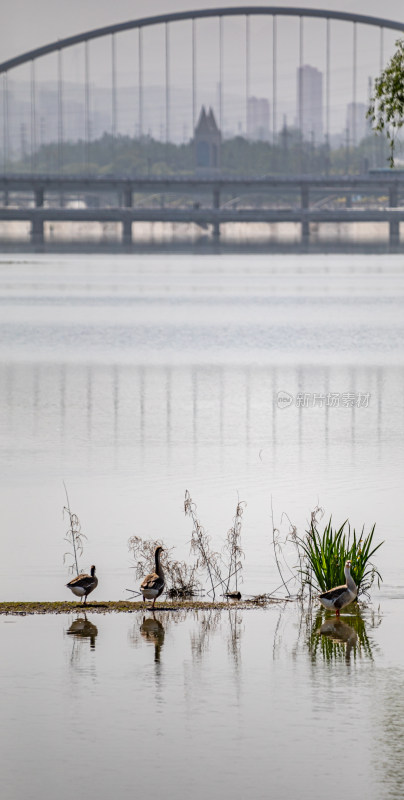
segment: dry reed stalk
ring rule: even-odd
[[[73,574],[76,569],[77,577],[80,573],[77,559],[83,555],[83,539],[88,538],[81,532],[81,524],[78,516],[71,511],[68,493],[65,483],[63,481],[66,497],[67,505],[63,507],[63,516],[66,512],[69,518],[69,528],[65,535],[64,540],[73,548],[73,552],[65,552],[63,558],[63,562],[66,563],[67,558],[73,559],[72,563],[69,566],[69,572]]]
[[[196,516],[196,504],[193,502],[188,490],[185,491],[184,510],[186,516],[190,516],[192,520],[193,526],[191,537],[191,550],[196,556],[196,569],[206,569],[211,586],[211,591],[213,595],[215,599],[215,590],[220,584],[223,589],[223,580],[220,569],[218,554],[210,549],[210,538]],[[214,582],[214,577],[219,582],[215,585]]]
[[[164,570],[166,583],[166,594],[172,598],[179,598],[194,597],[201,589],[199,581],[196,574],[197,570],[196,565],[189,565],[182,561],[177,560],[171,556],[174,548],[170,548],[160,539],[150,539],[146,540],[133,535],[128,542],[128,547],[136,562],[135,568],[135,577],[140,580],[149,572],[154,569],[154,554],[157,546],[164,547],[161,556],[161,562]]]
[[[233,519],[233,524],[227,534],[227,538],[225,548],[229,555],[228,567],[228,571],[225,594],[228,595],[230,591],[230,581],[232,576],[235,576],[235,588],[233,594],[238,594],[238,574],[242,569],[242,559],[246,558],[241,545],[241,539],[242,517],[246,504],[244,501],[238,501],[235,515]]]

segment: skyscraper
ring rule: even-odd
[[[247,138],[253,140],[263,140],[267,141],[269,138],[269,103],[266,98],[248,97],[247,106]]]
[[[298,112],[297,125],[301,132],[303,139],[308,140],[313,140],[317,143],[321,143],[323,139],[323,74],[316,68],[309,65],[305,65],[297,69],[297,106]]]

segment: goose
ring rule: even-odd
[[[152,609],[154,609],[156,600],[163,592],[165,584],[165,580],[163,570],[160,561],[160,556],[163,551],[163,546],[157,546],[155,550],[155,571],[147,575],[144,579],[140,587],[140,590],[143,596],[143,601],[153,599]]]
[[[336,616],[339,618],[341,609],[351,603],[357,597],[358,589],[350,573],[351,563],[350,560],[346,561],[344,570],[346,579],[346,584],[334,588],[319,595],[318,598],[323,606],[327,609],[336,611]]]
[[[73,594],[82,598],[84,595],[84,606],[86,603],[87,595],[91,593],[98,585],[98,579],[95,574],[96,567],[92,564],[90,571],[90,575],[82,574],[73,579],[66,585],[73,593]]]

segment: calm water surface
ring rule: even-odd
[[[311,511],[318,503],[339,522],[349,517],[355,526],[377,524],[378,535],[387,541],[379,557],[387,587],[403,586],[404,540],[401,523],[404,516],[402,485],[404,426],[404,272],[400,256],[252,256],[168,256],[153,257],[39,256],[3,259],[0,263],[0,493],[2,516],[0,599],[62,599],[66,597],[62,509],[64,502],[63,479],[68,486],[72,508],[79,515],[87,540],[83,569],[95,562],[100,576],[99,599],[122,598],[134,582],[127,542],[130,536],[159,537],[176,546],[179,557],[187,558],[190,526],[181,509],[186,488],[197,504],[200,519],[220,547],[230,525],[238,498],[247,502],[243,525],[245,551],[244,588],[248,594],[276,588],[277,577],[269,544],[270,500],[272,494],[276,523],[285,511],[302,532]],[[278,406],[278,391],[293,397],[290,407]],[[343,405],[343,396],[356,398],[352,407]],[[358,397],[368,398],[368,405],[355,406]]]
[[[95,599],[121,599],[134,584],[127,544],[129,536],[161,537],[187,559],[191,528],[182,511],[185,488],[190,491],[204,525],[220,549],[239,498],[248,502],[243,519],[244,593],[272,592],[279,584],[270,542],[271,495],[277,524],[284,510],[302,532],[312,509],[318,504],[339,523],[348,517],[355,526],[376,524],[377,538],[386,540],[377,561],[385,581],[360,619],[343,617],[344,628],[323,617],[309,619],[295,606],[216,614],[165,612],[116,616],[5,618],[0,618],[2,709],[1,783],[6,800],[69,797],[76,781],[88,798],[147,796],[244,798],[336,796],[345,789],[370,798],[403,796],[403,650],[400,633],[404,598],[403,475],[404,408],[404,272],[400,256],[224,256],[14,257],[0,260],[0,497],[1,507],[0,600],[65,599],[63,480],[87,536],[82,568],[96,564],[100,580]],[[294,555],[285,548],[285,558],[292,567]]]
[[[207,796],[228,798],[267,797],[337,798],[349,788],[350,795],[372,799],[402,797],[404,789],[403,743],[404,681],[403,650],[401,643],[402,601],[385,600],[383,611],[365,609],[359,619],[344,614],[339,624],[328,618],[326,635],[318,632],[325,617],[306,618],[295,605],[240,612],[156,612],[154,619],[150,614],[100,615],[0,619],[2,657],[0,665],[2,726],[0,756],[2,797],[13,800],[57,797],[66,800],[79,788],[81,797],[106,799],[138,796],[203,799]]]

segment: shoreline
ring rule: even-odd
[[[132,613],[140,611],[151,611],[151,604],[140,601],[123,601],[92,602],[85,605],[71,601],[54,601],[50,602],[34,601],[10,602],[4,601],[0,602],[0,615],[22,616],[46,614],[66,614],[84,611],[100,614],[113,613]],[[262,608],[272,604],[290,602],[291,598],[271,598],[261,597],[248,600],[209,601],[193,600],[177,600],[156,604],[154,611],[203,610],[227,610],[231,609],[244,610],[251,608]]]

